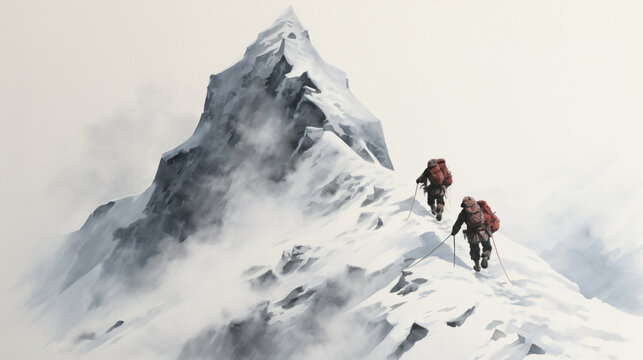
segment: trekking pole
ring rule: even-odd
[[[456,239],[454,235],[453,238],[453,250],[454,254],[453,261],[453,265],[455,268],[456,254]]]
[[[412,204],[410,208],[409,213],[406,220],[408,220],[410,217],[412,211],[413,205],[414,207],[415,200],[417,193],[417,191],[419,187],[419,183],[417,183],[416,186],[415,192],[413,198]]]
[[[498,258],[500,264],[506,277],[511,285],[513,285],[512,281],[509,278],[500,258],[497,246],[495,242],[495,238],[492,236],[491,236]]]
[[[404,269],[408,269],[416,265],[432,254],[435,251],[445,242],[446,242],[451,235],[448,235],[443,241],[426,255],[420,259],[413,263],[409,266]]]

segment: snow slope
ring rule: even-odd
[[[50,269],[51,276],[34,298],[35,310],[53,335],[46,351],[66,358],[205,359],[347,359],[363,358],[520,359],[536,354],[545,358],[630,358],[643,327],[640,319],[601,302],[582,297],[577,286],[559,274],[533,252],[499,233],[495,239],[513,285],[506,280],[494,254],[489,269],[477,274],[471,269],[466,240],[457,237],[455,267],[452,239],[417,266],[402,272],[412,261],[425,255],[447,236],[459,209],[449,207],[442,222],[436,222],[420,199],[407,222],[414,181],[397,177],[387,152],[381,125],[350,93],[344,73],[324,63],[310,43],[309,37],[290,8],[249,47],[240,63],[211,78],[202,118],[192,138],[162,157],[154,183],[144,194],[101,206],[69,240]]]

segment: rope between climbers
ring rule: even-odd
[[[492,236],[491,236],[494,246],[496,252],[498,257],[499,262],[507,279],[512,286],[513,284],[509,277],[508,276],[504,266],[499,255],[498,249],[496,244],[495,242],[495,238]]]
[[[413,263],[407,267],[402,270],[407,269],[408,269],[416,265],[432,254],[435,251],[445,242],[446,242],[451,235],[448,235],[443,241],[426,255],[420,259]]]

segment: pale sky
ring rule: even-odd
[[[409,179],[409,196],[414,190],[414,180],[430,157],[447,157],[455,178],[453,205],[466,193],[488,200],[499,211],[505,233],[545,253],[559,243],[587,231],[609,250],[617,250],[616,258],[643,246],[638,210],[642,196],[643,167],[639,161],[643,90],[643,3],[638,1],[377,1],[108,1],[1,1],[0,6],[0,144],[4,159],[0,181],[0,234],[2,242],[3,292],[25,266],[60,243],[48,234],[64,234],[79,228],[92,210],[106,201],[143,191],[151,183],[161,154],[185,140],[196,126],[202,108],[209,75],[222,71],[242,58],[245,48],[291,4],[323,59],[347,73],[353,93],[381,121],[395,168]],[[632,277],[640,277],[640,261],[634,261]]]

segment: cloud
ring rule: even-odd
[[[3,228],[3,240],[15,239],[6,243],[2,266],[2,313],[13,326],[5,328],[6,335],[2,340],[17,338],[6,349],[9,353],[7,357],[13,357],[18,353],[24,358],[39,358],[38,354],[46,349],[33,348],[33,343],[42,344],[47,342],[45,337],[51,334],[44,325],[32,322],[34,314],[24,309],[24,302],[31,293],[34,278],[46,278],[41,266],[61,245],[65,237],[58,234],[79,228],[88,216],[98,205],[126,195],[143,191],[151,182],[161,153],[188,137],[192,131],[198,116],[183,112],[181,102],[170,88],[150,84],[141,88],[135,98],[105,117],[103,121],[89,125],[80,141],[68,144],[69,148],[78,150],[69,153],[69,157],[59,161],[65,166],[56,170],[53,177],[42,181],[43,188],[34,187],[29,195],[36,199],[19,214],[10,214],[16,221]]]

